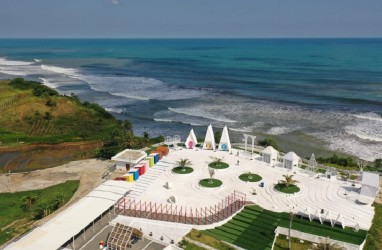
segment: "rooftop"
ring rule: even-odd
[[[139,150],[135,150],[127,149],[123,151],[111,158],[111,160],[117,161],[128,162],[136,164],[147,156],[146,152]]]

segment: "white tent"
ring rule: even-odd
[[[279,152],[271,146],[267,146],[262,152],[262,161],[267,163],[271,166],[274,166],[276,161],[277,161]]]
[[[300,163],[301,159],[300,157],[293,152],[288,152],[284,157],[283,166],[284,168],[291,169],[291,171],[294,167],[298,167]]]
[[[227,126],[225,126],[223,130],[219,145],[218,149],[222,151],[231,151],[231,145]]]
[[[185,144],[186,148],[191,149],[193,149],[197,143],[197,139],[193,129],[191,129],[191,130],[188,137],[187,138]]]
[[[207,130],[203,146],[203,149],[210,150],[215,150],[216,146],[215,145],[214,133],[213,132],[212,125],[209,125],[207,129]]]

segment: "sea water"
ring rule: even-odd
[[[219,129],[227,124],[232,134],[253,133],[268,134],[281,137],[295,134],[317,140],[329,149],[351,154],[370,160],[382,157],[382,39],[2,39],[0,43],[0,79],[21,77],[38,80],[64,94],[74,93],[82,99],[99,103],[119,119],[128,119],[132,121],[137,135],[148,129],[151,136],[180,134],[183,140],[192,126],[199,137],[203,137],[208,123]]]

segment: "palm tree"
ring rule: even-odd
[[[182,171],[184,172],[186,171],[185,167],[189,165],[193,165],[192,164],[190,160],[185,158],[181,158],[180,160],[176,162],[179,167],[182,167]]]
[[[316,247],[315,245],[314,249],[319,250],[346,250],[346,248],[340,246],[338,243],[330,242],[330,238],[328,237],[327,237],[324,239],[320,238],[320,242]]]
[[[32,205],[36,202],[37,198],[37,196],[30,195],[26,195],[28,196],[25,196],[21,198],[21,203],[22,201],[21,207],[23,210],[27,210],[31,208]]]
[[[209,185],[210,184],[214,183],[213,182],[213,177],[215,174],[215,170],[212,168],[208,168],[210,177]]]
[[[215,166],[220,167],[222,162],[223,162],[224,157],[219,158],[217,157],[213,157],[213,161],[212,162]]]
[[[282,176],[286,179],[282,180],[279,180],[279,183],[285,185],[286,189],[287,188],[291,185],[293,185],[299,182],[293,179],[293,177],[295,175],[284,175]]]
[[[58,195],[57,193],[56,200],[58,203],[59,207],[61,207],[65,204],[66,198],[66,193],[62,192],[61,191]]]

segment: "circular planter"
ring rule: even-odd
[[[229,167],[229,164],[228,164],[224,162],[217,163],[211,162],[213,163],[208,164],[208,167],[215,169],[225,169]]]
[[[298,193],[300,190],[300,188],[299,187],[295,185],[290,185],[287,189],[285,185],[281,184],[277,184],[274,186],[275,190],[276,190],[283,193],[290,194]]]
[[[240,180],[247,182],[257,182],[262,180],[262,177],[256,174],[251,174],[245,173],[247,174],[241,174],[239,177]]]
[[[189,167],[184,167],[186,168],[180,167],[176,167],[172,169],[172,172],[176,174],[189,174],[193,172],[193,168]]]
[[[203,187],[210,188],[216,188],[221,186],[223,182],[221,180],[217,179],[212,179],[212,183],[211,184],[211,179],[209,178],[205,179],[203,179],[199,181],[199,185]]]

